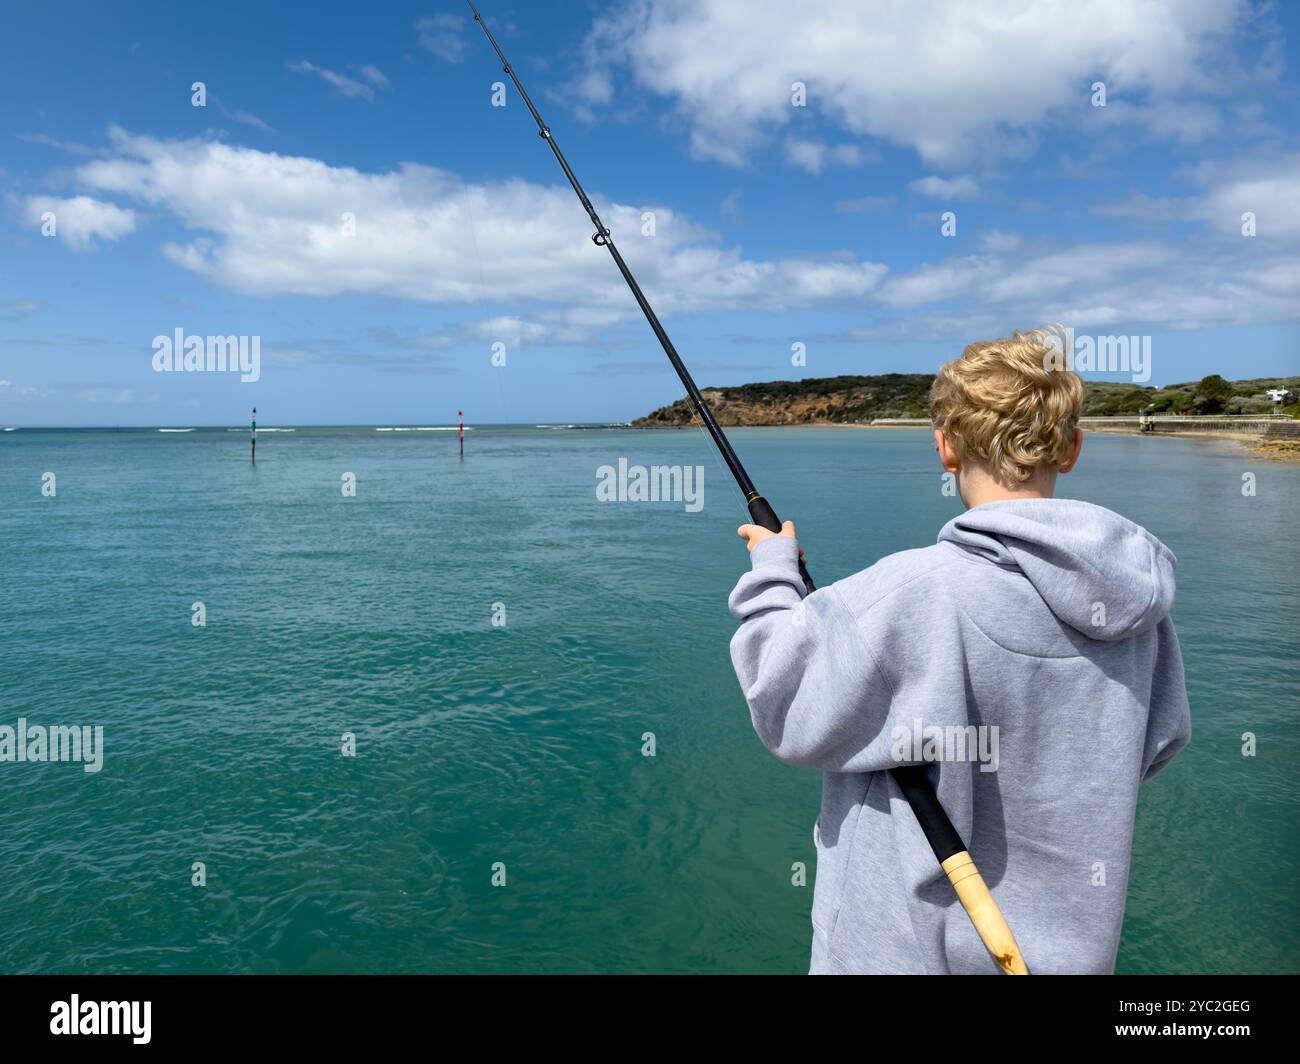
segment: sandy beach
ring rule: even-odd
[[[1249,452],[1277,461],[1300,461],[1300,439],[1267,437],[1258,433],[1217,430],[1172,433],[1146,432],[1134,427],[1118,425],[1113,427],[1091,423],[1081,426],[1085,433],[1119,434],[1141,436],[1191,438],[1207,440],[1228,440],[1243,444]],[[774,426],[770,427],[868,429],[917,429],[929,427],[921,418],[889,422],[867,423],[820,422],[794,426]]]
[[[1174,437],[1237,441],[1246,446],[1247,450],[1272,460],[1287,461],[1300,461],[1300,438],[1268,437],[1255,433],[1220,430],[1174,433],[1148,432],[1128,427],[1101,427],[1091,424],[1083,428],[1085,432],[1152,436],[1169,438]]]

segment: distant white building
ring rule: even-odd
[[[1281,404],[1290,393],[1289,389],[1269,389],[1267,393],[1270,399],[1276,404]]]

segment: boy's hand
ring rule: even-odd
[[[747,541],[748,550],[752,551],[757,544],[779,534],[754,524],[743,524],[738,529],[738,535]],[[782,529],[779,535],[793,539],[797,538],[794,522],[788,520],[783,523]],[[799,550],[799,557],[801,562],[805,561],[802,549]]]

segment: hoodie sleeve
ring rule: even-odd
[[[782,762],[840,772],[868,771],[881,766],[869,763],[868,746],[882,729],[891,701],[889,685],[860,635],[856,619],[834,585],[806,596],[799,572],[797,542],[787,537],[774,537],[759,544],[751,553],[752,570],[741,578],[728,600],[732,614],[743,622],[730,644],[733,664],[750,709],[753,726],[765,746]]]
[[[1171,619],[1167,614],[1156,627],[1157,645],[1146,739],[1143,754],[1143,782],[1149,780],[1166,766],[1189,741],[1191,732],[1190,710],[1186,692],[1184,669],[1179,642]]]

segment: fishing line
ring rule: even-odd
[[[890,773],[979,936],[997,965],[1008,974],[1029,974],[1018,944],[958,833],[938,799],[924,764],[894,768]],[[610,254],[685,389],[689,399],[746,500],[752,522],[778,534],[783,526],[774,509],[758,492],[672,342],[554,138],[472,1],[466,2],[523,101],[594,226],[592,241]],[[809,595],[816,589],[802,559],[797,569]]]
[[[465,215],[470,229],[476,269],[479,277],[480,289],[486,300],[490,291],[483,269],[481,250],[477,237],[477,228],[474,221],[474,210],[472,200],[472,189],[467,189]],[[499,369],[505,369],[508,364],[509,346],[507,344],[505,356],[508,363],[499,367],[490,363],[489,368],[495,377],[499,399],[499,409],[502,414],[501,424],[510,424],[509,408],[504,393],[502,374],[495,372]],[[486,185],[483,192],[486,198]]]
[[[689,395],[684,393],[690,417],[690,425],[695,428],[701,437],[706,440],[704,448],[718,471],[723,474],[722,483],[729,485],[742,510],[745,508],[745,499],[739,488],[731,477],[714,447],[710,446],[712,441],[708,439],[708,433],[706,427],[689,401]]]

